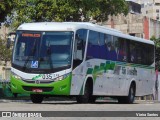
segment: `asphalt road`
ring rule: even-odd
[[[13,113],[16,112],[21,113],[25,111],[29,113],[25,113],[28,115],[30,112],[33,113],[37,113],[37,117],[39,114],[43,117],[43,112],[41,113],[38,113],[42,111],[47,111],[46,113],[51,116],[55,114],[59,117],[54,117],[54,118],[54,120],[64,120],[68,119],[75,120],[75,119],[82,120],[86,119],[91,120],[116,120],[114,119],[121,120],[147,120],[156,120],[160,119],[160,112],[157,113],[156,111],[160,111],[160,104],[159,102],[151,101],[137,101],[136,100],[134,104],[119,104],[115,101],[104,100],[100,100],[93,104],[77,104],[76,101],[45,101],[44,100],[42,104],[34,104],[29,100],[24,101],[22,100],[2,100],[1,98],[0,103],[0,115],[2,115],[2,112],[9,111],[7,112],[12,112],[12,116],[16,117],[16,113],[14,116]],[[77,117],[76,114],[80,111],[88,117],[83,116],[83,117]],[[130,116],[134,116],[132,117],[127,117],[127,114],[129,115],[130,110],[135,112]],[[49,117],[49,116],[44,118],[38,118],[39,120],[44,119],[53,119],[53,118]],[[65,111],[65,112],[59,115],[57,111]],[[106,111],[115,111],[108,114]],[[147,113],[143,111],[148,111],[147,116],[143,116]],[[116,113],[116,111],[120,111],[118,115],[114,113]],[[148,113],[153,116],[151,117],[148,116]],[[98,117],[102,114],[103,117]],[[63,117],[67,115],[70,117]],[[15,119],[20,119],[20,117],[19,117]],[[30,118],[33,119],[38,119],[36,118]],[[67,114],[67,111],[71,111],[69,112]],[[2,118],[5,119],[9,119],[7,118]],[[90,111],[90,112],[86,112],[86,111]],[[120,112],[122,111],[126,111],[124,112]],[[104,113],[105,111],[107,115]],[[78,114],[78,116],[82,115]],[[91,114],[87,114],[90,113],[91,112]],[[24,115],[19,115],[22,116]],[[59,116],[61,115],[62,117]],[[142,116],[144,117],[139,117]]]

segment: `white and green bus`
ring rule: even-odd
[[[16,37],[13,51],[11,73],[11,89],[14,94],[29,93],[33,103],[41,103],[44,97],[55,96],[72,96],[76,97],[78,103],[86,103],[95,102],[96,98],[102,96],[117,98],[119,103],[133,103],[136,96],[142,96],[152,94],[152,90],[154,85],[155,65],[154,56],[154,44],[152,41],[123,34],[119,31],[89,23],[77,22],[43,22],[39,23],[26,23],[19,26],[16,33]]]

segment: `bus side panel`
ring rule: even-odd
[[[142,96],[152,94],[153,92],[154,76],[154,67],[147,67],[143,65],[135,67],[137,71],[137,77],[135,78],[136,86],[136,96]]]
[[[133,80],[136,84],[136,96],[141,96],[145,95],[152,94],[153,84],[154,80],[153,79],[154,72],[154,68],[150,69],[145,66],[136,64],[132,64],[123,62],[119,62],[109,61],[98,59],[91,59],[86,61],[76,68],[73,72],[72,82],[71,95],[82,95],[83,93],[84,84],[88,76],[89,76],[93,79],[94,83],[93,90],[93,95],[102,96],[127,96],[129,91],[130,86]]]

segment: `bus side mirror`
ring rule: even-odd
[[[16,41],[15,40],[16,33],[14,32],[10,33],[9,34],[7,40],[6,48],[7,46],[8,50],[11,46],[12,41]]]
[[[6,47],[9,49],[11,45],[11,38],[9,36],[7,39],[7,43]]]

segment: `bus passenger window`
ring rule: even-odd
[[[133,63],[137,62],[136,61],[136,53],[135,44],[130,44],[130,61]]]
[[[117,59],[117,57],[114,44],[113,36],[109,35],[106,34],[105,39],[106,48],[106,52],[107,60],[111,60],[116,61]]]
[[[99,33],[95,31],[91,31],[90,29],[89,34],[88,40],[87,55],[87,59],[100,58],[99,47]]]
[[[118,46],[117,44],[118,48],[118,52],[116,53],[118,53],[117,60],[119,61],[126,62],[127,60],[127,49],[126,40],[123,38],[119,38],[118,43],[117,41]]]

